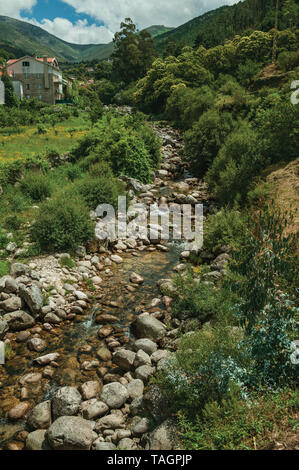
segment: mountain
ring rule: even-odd
[[[174,43],[178,46],[183,46],[188,45],[193,47],[196,42],[197,46],[202,45],[207,48],[213,47],[220,44],[238,34],[243,34],[247,31],[256,29],[269,31],[274,25],[274,2],[261,0],[243,0],[231,6],[224,6],[206,13],[182,25],[155,38],[154,43],[158,52],[163,53],[170,43]],[[280,14],[280,26],[286,27],[284,18]]]
[[[4,16],[0,16],[0,48],[18,57],[21,57],[27,54],[31,55],[35,53],[40,56],[44,55],[55,56],[61,62],[76,62],[87,61],[95,59],[104,59],[109,57],[113,50],[113,43],[103,44],[95,44],[81,45],[69,43],[60,39],[40,28],[29,23]],[[161,25],[155,25],[146,29],[154,37],[162,33],[167,32],[172,29]]]

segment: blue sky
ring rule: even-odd
[[[41,27],[56,36],[69,42],[81,44],[96,43],[106,43],[112,40],[114,34],[119,28],[120,22],[126,17],[131,17],[136,23],[140,29],[156,24],[162,24],[176,27],[205,12],[223,5],[230,5],[240,0],[107,0],[0,0],[0,14],[27,21]]]

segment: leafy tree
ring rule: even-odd
[[[16,95],[15,95],[11,79],[5,70],[4,69],[4,73],[2,75],[2,80],[4,84],[5,88],[5,105],[10,108],[13,107],[17,106],[19,101]]]
[[[121,23],[121,31],[116,33],[113,40],[115,49],[112,55],[113,64],[112,68],[114,76],[127,83],[129,83],[143,76],[152,63],[156,54],[153,45],[153,40],[150,34],[146,31],[138,32],[136,26],[130,18],[126,18],[125,21]]]

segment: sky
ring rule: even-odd
[[[120,23],[127,17],[131,17],[140,29],[159,24],[169,26],[176,27],[208,11],[224,5],[232,5],[240,0],[107,0],[0,0],[0,14],[29,22],[68,42],[80,44],[101,43],[111,42],[115,32],[119,30]]]

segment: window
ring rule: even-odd
[[[23,67],[30,67],[30,62],[26,61],[25,61],[22,63]]]
[[[29,100],[31,98],[30,95],[26,95],[26,99]]]
[[[39,95],[38,98],[39,101],[42,101],[42,95]]]
[[[40,84],[39,83],[37,88],[39,89],[42,89],[42,85]]]
[[[30,73],[26,72],[24,74],[25,79],[28,79],[29,78],[29,74]]]
[[[40,79],[41,78],[41,74],[39,73],[37,73],[36,76],[37,79]]]
[[[26,90],[29,90],[30,88],[30,84],[26,84]]]

